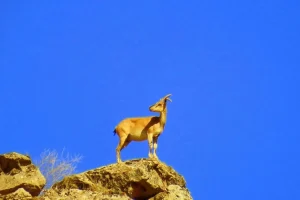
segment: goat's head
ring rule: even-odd
[[[149,107],[149,110],[153,112],[163,112],[165,110],[167,101],[168,99],[171,103],[172,101],[169,97],[172,95],[170,94],[167,95],[159,100],[158,102],[153,105]]]

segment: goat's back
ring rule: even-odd
[[[152,129],[158,124],[159,124],[159,118],[155,116],[151,116],[147,117],[141,117],[127,118],[122,120],[116,127],[114,131],[116,133],[120,136],[120,134],[138,134],[143,132],[147,133],[148,132]]]

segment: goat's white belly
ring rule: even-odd
[[[145,132],[132,132],[134,133],[130,133],[129,136],[128,136],[131,141],[142,141],[147,139],[147,133]]]

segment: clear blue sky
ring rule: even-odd
[[[85,156],[78,166],[79,172],[116,162],[115,154],[118,138],[112,132],[116,124],[124,117],[152,115],[147,108],[165,94],[172,93],[173,102],[168,105],[168,116],[165,130],[159,139],[158,156],[184,176],[195,200],[207,200],[300,199],[299,190],[299,66],[300,26],[299,1],[220,1],[73,1],[30,1],[22,2],[4,1],[0,2],[0,128],[1,140],[0,153],[15,151],[29,154],[36,159],[45,148],[61,150],[65,147],[68,152]],[[140,143],[134,142],[122,151],[123,160],[148,156],[147,142]]]

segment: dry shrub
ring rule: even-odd
[[[41,153],[40,158],[36,163],[36,164],[39,168],[41,172],[45,177],[46,178],[46,182],[45,189],[49,189],[52,185],[58,181],[62,180],[65,176],[72,174],[75,172],[77,165],[81,160],[82,156],[78,155],[70,156],[69,153],[65,153],[63,149],[60,155],[56,150],[51,150],[47,149]]]

